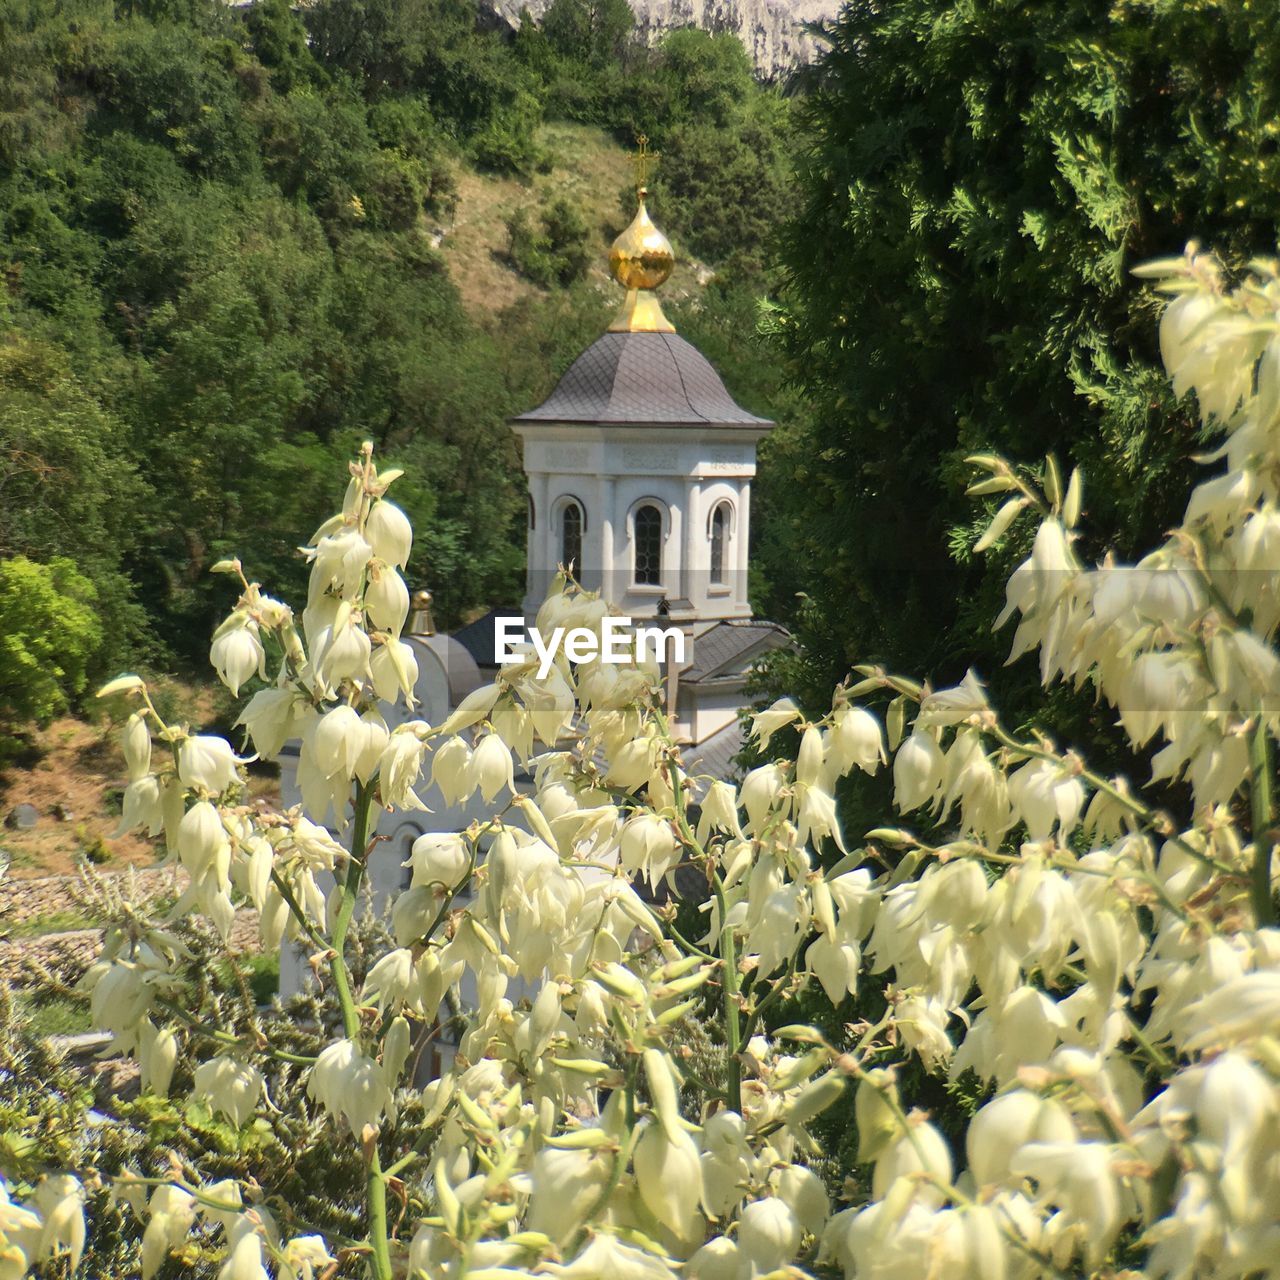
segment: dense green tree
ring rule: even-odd
[[[625,51],[628,38],[634,25],[634,15],[627,0],[552,0],[542,19],[541,29],[552,50],[568,61],[600,68],[619,59]]]
[[[1172,401],[1158,372],[1149,297],[1129,269],[1145,258],[1179,252],[1193,230],[1233,259],[1274,248],[1280,209],[1280,60],[1275,5],[1232,0],[1114,4],[1101,0],[1003,0],[981,5],[943,0],[853,1],[831,28],[832,44],[804,113],[813,138],[803,162],[798,214],[786,234],[791,311],[777,324],[814,411],[804,442],[772,459],[789,467],[772,535],[776,560],[794,568],[788,588],[808,593],[797,623],[815,661],[814,689],[866,658],[949,677],[975,662],[987,676],[997,672],[1008,642],[985,628],[1000,579],[1026,548],[1016,535],[989,566],[974,566],[966,550],[980,525],[958,495],[972,474],[963,456],[990,448],[1026,459],[1055,449],[1064,464],[1085,467],[1087,525],[1111,531],[1120,552],[1154,541],[1175,515],[1196,433],[1191,415]]]
[[[321,75],[320,69],[309,49],[306,28],[288,0],[255,0],[244,16],[253,52],[263,66],[270,70],[272,85],[286,93],[297,86],[315,82]]]
[[[507,221],[509,259],[522,275],[547,289],[558,284],[566,287],[584,276],[589,260],[587,223],[579,211],[565,197],[560,197],[535,213],[524,207],[516,210]]]
[[[552,291],[488,326],[467,315],[428,234],[454,201],[453,171],[469,160],[527,174],[544,160],[537,129],[559,83],[585,84],[579,115],[631,135],[634,103],[664,104],[672,179],[664,190],[676,235],[707,256],[749,242],[758,255],[761,204],[740,211],[730,197],[758,154],[773,162],[779,148],[750,133],[780,122],[778,101],[758,88],[735,41],[682,33],[654,52],[625,47],[621,9],[603,6],[589,13],[593,53],[559,53],[532,24],[513,45],[478,27],[470,0],[325,0],[301,12],[268,0],[244,13],[212,0],[112,4],[110,0],[15,0],[0,9],[0,459],[8,504],[0,514],[0,555],[71,559],[97,594],[113,663],[198,659],[225,595],[207,567],[231,550],[293,592],[301,586],[295,534],[323,512],[318,481],[365,436],[414,474],[401,495],[420,533],[409,576],[436,591],[440,622],[449,626],[485,604],[518,598],[523,550],[521,468],[506,416],[537,401],[551,379],[600,330],[610,306],[578,280],[592,233],[569,203],[548,204],[537,230]]]
[[[94,614],[102,620],[103,632],[93,647],[91,669],[96,672],[127,660],[145,648],[145,624],[126,569],[138,543],[140,506],[147,501],[147,490],[128,454],[128,436],[124,424],[110,414],[71,371],[65,352],[48,342],[12,336],[0,339],[0,555],[0,559],[58,560],[75,566],[74,582],[88,582],[81,596],[94,598]]]
[[[57,557],[43,564],[18,556],[0,560],[0,760],[15,746],[15,731],[30,721],[44,723],[66,709],[87,684],[88,672],[103,642],[101,623],[94,607],[94,588],[69,559]]]

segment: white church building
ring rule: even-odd
[[[763,655],[791,642],[784,627],[753,618],[748,597],[750,506],[758,443],[774,424],[737,406],[711,364],[666,320],[654,290],[669,277],[674,261],[670,244],[648,217],[641,188],[637,215],[610,250],[610,270],[627,295],[610,329],[574,361],[545,402],[511,421],[522,442],[529,493],[525,617],[531,621],[560,565],[634,621],[659,618],[664,628],[679,627],[685,638],[683,662],[667,664],[668,713],[690,773],[729,778],[742,745],[739,717],[752,667]],[[494,610],[450,635],[435,634],[427,594],[420,591],[404,639],[414,647],[419,669],[416,715],[435,725],[497,669],[497,619],[513,617],[513,609]],[[427,831],[460,830],[485,814],[478,796],[465,806],[449,806],[434,787],[420,792],[429,810],[384,813],[377,833],[383,838],[369,859],[369,881],[376,905],[407,884],[406,860],[413,840]],[[286,947],[281,966],[281,992],[298,989],[306,962]],[[286,805],[297,803],[296,755],[282,754],[282,797]],[[391,726],[407,715],[401,707],[386,710]]]

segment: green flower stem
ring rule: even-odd
[[[740,1053],[743,1043],[740,1024],[740,978],[732,926],[727,923],[727,904],[720,875],[713,871],[715,891],[721,928],[720,941],[720,957],[724,966],[723,989],[723,1009],[727,1059],[726,1070],[727,1085],[726,1098],[730,1109],[742,1114],[742,1077]],[[677,826],[686,844],[704,863],[708,856],[689,824],[686,811],[683,776],[674,759],[675,745],[665,714],[658,708],[656,718],[661,734],[673,753],[668,756],[668,765],[675,805]]]
[[[720,950],[724,968],[723,977],[723,1006],[727,1057],[726,1068],[727,1087],[726,1091],[728,1107],[738,1113],[742,1114],[742,1076],[740,1055],[742,1044],[740,1021],[739,990],[740,983],[733,926],[727,920],[727,905],[720,876],[715,874],[715,890],[721,926]]]
[[[344,882],[342,896],[335,919],[331,943],[331,972],[341,1008],[344,1035],[354,1041],[360,1034],[360,1021],[352,991],[344,954],[345,940],[354,912],[364,871],[373,788],[371,784],[358,784],[354,809],[351,855]]]
[[[330,943],[307,917],[288,883],[284,879],[273,865],[270,871],[270,877],[295,919],[311,941],[322,950],[327,951]]]
[[[341,899],[334,923],[330,954],[330,969],[341,1010],[344,1033],[349,1040],[359,1039],[360,1020],[344,955],[345,941],[354,912],[364,871],[369,841],[369,828],[373,794],[373,783],[357,784],[349,862]],[[366,1182],[366,1198],[368,1207],[370,1259],[374,1280],[392,1280],[393,1275],[389,1247],[386,1184],[375,1137]]]
[[[1271,884],[1271,863],[1275,838],[1274,759],[1270,736],[1266,722],[1260,721],[1254,731],[1251,743],[1251,784],[1250,793],[1253,841],[1255,849],[1251,880],[1251,898],[1256,926],[1261,929],[1276,924],[1276,915]]]
[[[245,1038],[196,1018],[175,1002],[161,998],[157,1003],[171,1015],[179,1020],[190,1030],[206,1038],[231,1047],[249,1048],[283,1062],[299,1065],[310,1066],[316,1062],[316,1057],[297,1054],[265,1045],[250,1042]]]

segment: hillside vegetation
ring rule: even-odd
[[[320,478],[363,437],[408,473],[399,493],[419,532],[410,580],[433,587],[444,624],[518,595],[523,559],[523,477],[507,416],[537,401],[566,362],[600,331],[618,298],[601,273],[607,241],[629,217],[629,146],[644,131],[662,154],[652,204],[683,255],[723,268],[733,287],[700,287],[711,271],[690,264],[668,289],[691,330],[751,332],[765,238],[783,202],[790,109],[781,95],[758,86],[737,40],[682,30],[653,52],[632,41],[627,5],[561,0],[513,41],[477,28],[472,6],[447,0],[322,0],[299,16],[282,0],[235,12],[213,1],[18,0],[0,11],[0,272],[0,546],[11,593],[36,591],[47,603],[38,626],[17,619],[6,639],[0,720],[11,739],[61,711],[107,666],[183,667],[202,654],[225,593],[208,566],[232,553],[291,593],[301,585],[296,535],[321,517]],[[758,404],[777,380],[742,344],[739,393]],[[54,673],[35,697],[21,674],[50,664]]]

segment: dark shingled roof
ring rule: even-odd
[[[691,684],[714,678],[719,675],[737,675],[743,671],[742,659],[748,656],[756,657],[790,642],[790,633],[779,624],[757,620],[721,621],[694,638],[692,663],[681,674],[681,683]]]
[[[745,742],[742,723],[736,720],[696,745],[683,747],[681,754],[685,769],[689,774],[708,775],[718,780],[735,781],[741,777],[743,771],[735,763],[735,758],[743,749]],[[699,787],[698,800],[703,798]]]
[[[544,404],[514,418],[514,422],[555,422],[597,424],[669,424],[772,426],[772,422],[749,413],[734,402],[714,368],[693,346],[675,333],[609,332],[597,340],[570,367]]]

